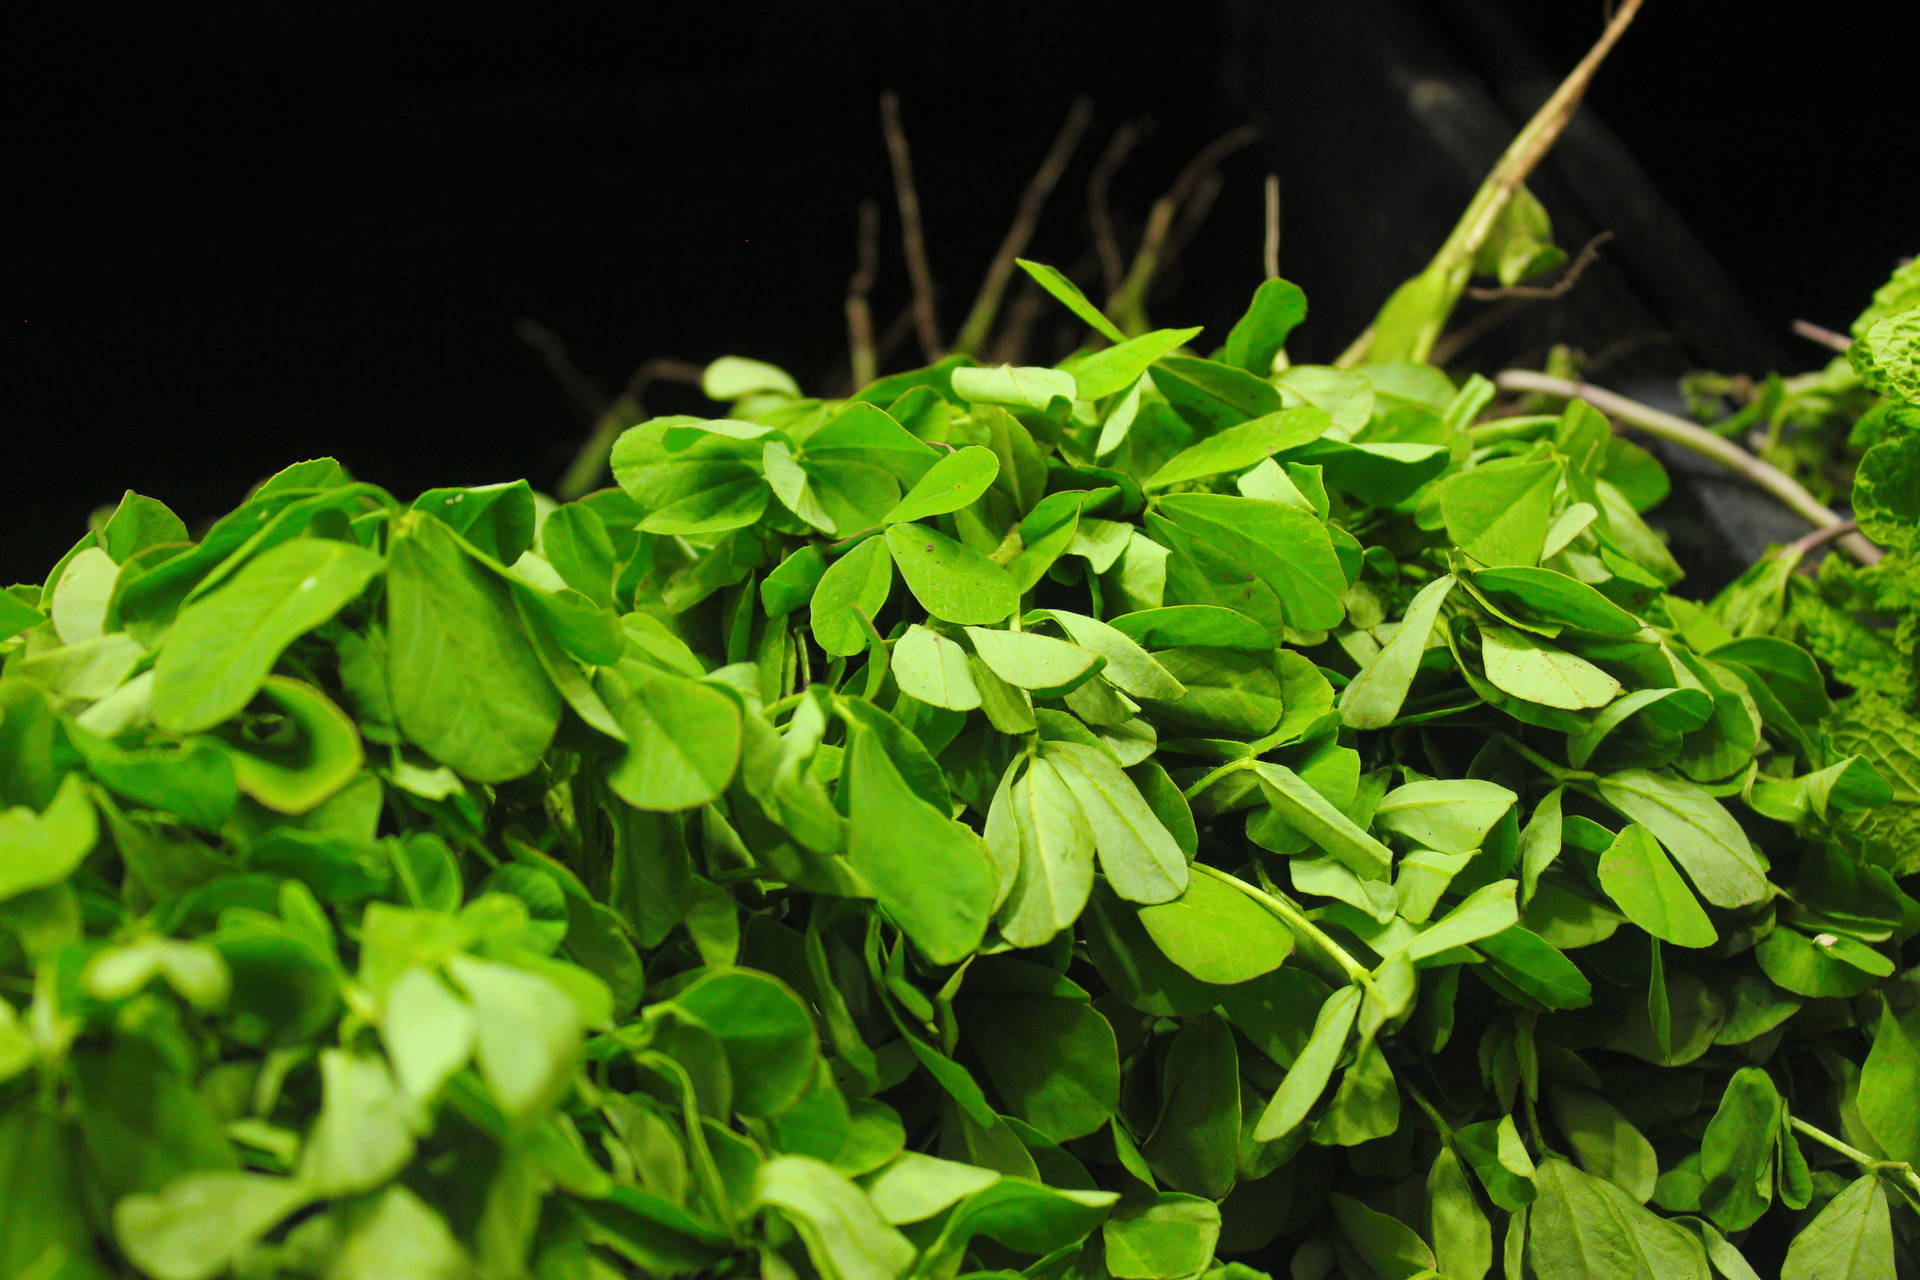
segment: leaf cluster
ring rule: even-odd
[[[1739,1277],[1786,1235],[1785,1277],[1889,1277],[1916,1227],[1920,1008],[1904,959],[1920,910],[1905,890],[1920,738],[1858,698],[1837,714],[1828,688],[1852,639],[1783,639],[1784,595],[1747,585],[1707,607],[1672,594],[1682,569],[1643,515],[1667,490],[1660,467],[1592,410],[1487,419],[1492,386],[1414,363],[1294,367],[1283,346],[1306,306],[1293,285],[1270,280],[1217,350],[1189,328],[1126,337],[1056,271],[1029,273],[1107,340],[1054,368],[981,367],[958,355],[829,402],[750,360],[708,371],[725,416],[653,418],[618,439],[612,488],[557,505],[522,483],[433,490],[406,504],[323,459],[285,469],[195,540],[161,503],[131,494],[44,581],[0,597],[0,1274],[38,1277],[602,1278],[621,1275],[1236,1280],[1254,1265],[1300,1277]],[[1911,532],[1912,479],[1903,454],[1862,470],[1873,517]],[[1870,367],[1899,389],[1912,348],[1897,325],[1868,344]]]

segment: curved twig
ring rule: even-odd
[[[1015,216],[984,277],[982,285],[951,349],[958,352],[972,353],[987,340],[1015,266],[1015,262],[1030,241],[1047,200],[1060,179],[1092,119],[1092,106],[1088,97],[1076,97],[1056,138],[1020,199]]]
[[[1819,530],[1831,530],[1839,545],[1863,564],[1873,564],[1881,558],[1882,550],[1858,533],[1837,528],[1847,521],[1824,505],[1793,478],[1730,441],[1694,423],[1603,388],[1528,370],[1505,370],[1494,381],[1501,390],[1538,393],[1562,399],[1580,399],[1626,425],[1665,440],[1711,460],[1768,492]]]
[[[1141,136],[1141,127],[1132,121],[1119,126],[1093,167],[1088,180],[1088,205],[1094,243],[1102,268],[1105,294],[1110,297],[1119,289],[1125,270],[1125,263],[1120,251],[1108,198],[1111,179]]]
[[[913,291],[915,324],[924,354],[929,361],[938,360],[942,349],[935,304],[935,289],[927,255],[919,203],[913,175],[910,147],[901,120],[898,94],[890,90],[883,93],[880,101],[882,121],[902,224],[903,247]]]
[[[855,271],[850,279],[844,306],[849,335],[850,375],[853,389],[857,390],[873,381],[878,373],[869,296],[877,270],[879,218],[877,202],[867,198],[859,204]]]
[[[1257,125],[1240,125],[1212,141],[1191,160],[1164,195],[1152,205],[1146,229],[1139,248],[1122,283],[1109,300],[1109,312],[1123,330],[1139,333],[1147,327],[1144,311],[1145,294],[1161,266],[1167,240],[1177,217],[1207,176],[1231,153],[1261,136]]]
[[[625,429],[645,418],[644,395],[654,381],[664,381],[700,385],[705,366],[691,362],[662,357],[648,360],[636,368],[621,396],[606,410],[556,486],[555,494],[562,501],[572,501],[593,491],[606,468],[614,442]]]

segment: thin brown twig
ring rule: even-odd
[[[1849,518],[1837,524],[1817,529],[1787,545],[1784,549],[1784,554],[1798,561],[1812,551],[1829,542],[1858,532],[1858,524]]]
[[[878,254],[879,214],[877,202],[865,198],[859,204],[856,246],[856,269],[849,281],[844,307],[849,337],[850,378],[854,390],[864,387],[876,377],[877,369],[871,309],[869,297],[877,270]]]
[[[1209,174],[1232,152],[1249,144],[1261,134],[1257,125],[1240,125],[1210,142],[1188,163],[1165,194],[1151,208],[1145,234],[1122,284],[1109,300],[1109,311],[1123,330],[1139,333],[1145,329],[1144,298],[1159,268],[1176,216]]]
[[[1120,251],[1108,197],[1111,179],[1139,139],[1141,132],[1139,124],[1127,121],[1117,129],[1091,171],[1088,182],[1088,204],[1094,242],[1102,268],[1105,295],[1110,297],[1119,289],[1125,270],[1125,262]]]
[[[1224,185],[1224,181],[1219,174],[1213,173],[1206,176],[1195,189],[1168,237],[1163,254],[1164,260],[1163,273],[1173,271],[1181,255],[1209,214]]]
[[[1264,279],[1275,279],[1279,277],[1280,220],[1280,188],[1278,175],[1270,172],[1265,179],[1263,258]]]
[[[1018,362],[1030,339],[1032,331],[1042,311],[1046,294],[1029,279],[1018,289],[987,355],[987,364],[1010,364]]]
[[[1083,95],[1075,98],[1054,142],[1024,191],[1007,232],[986,273],[980,289],[951,350],[970,353],[986,342],[1018,259],[1032,237],[1049,196],[1058,183],[1093,118],[1091,101]]]
[[[1849,336],[1805,320],[1797,319],[1792,322],[1792,331],[1798,336],[1843,354],[1852,346],[1852,340]]]
[[[644,397],[654,381],[667,381],[700,385],[704,371],[704,365],[665,357],[647,360],[635,369],[620,397],[608,407],[556,486],[556,496],[563,501],[572,501],[592,491],[604,472],[614,444],[622,431],[645,418]]]
[[[1611,230],[1602,230],[1590,238],[1567,267],[1553,283],[1545,286],[1517,285],[1494,287],[1470,287],[1465,290],[1466,296],[1485,301],[1508,299],[1538,300],[1559,298],[1572,289],[1590,266],[1598,259],[1600,246],[1614,238]]]
[[[523,318],[515,321],[513,328],[516,336],[536,351],[549,372],[590,420],[596,421],[607,411],[607,397],[573,362],[563,340],[550,328],[532,319]]]
[[[898,310],[882,332],[876,345],[876,365],[884,366],[905,342],[913,328],[914,314],[910,303]]]
[[[1502,371],[1494,381],[1501,390],[1538,393],[1565,400],[1580,399],[1622,423],[1707,458],[1767,492],[1819,530],[1833,529],[1846,521],[1823,504],[1793,478],[1734,443],[1701,426],[1603,388],[1529,370]],[[1836,531],[1838,544],[1863,564],[1874,564],[1881,558],[1881,550],[1857,532]]]
[[[1443,334],[1436,342],[1428,360],[1436,367],[1444,368],[1459,355],[1503,324],[1526,305],[1526,299],[1508,298],[1478,314],[1464,324]]]
[[[889,89],[880,96],[881,115],[902,225],[903,246],[913,293],[915,326],[926,358],[930,362],[938,359],[942,351],[936,308],[933,278],[928,261],[917,191],[914,182],[909,144],[901,119],[898,94]]]

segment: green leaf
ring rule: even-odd
[[[473,1009],[429,970],[419,967],[407,969],[387,992],[379,1022],[380,1035],[402,1090],[416,1103],[431,1103],[447,1080],[469,1060],[478,1038]]]
[[[73,1153],[60,1122],[52,1113],[31,1103],[16,1102],[0,1111],[0,1274],[38,1280],[105,1280],[109,1273],[100,1265],[93,1241],[93,1230],[80,1194]]]
[[[1612,1280],[1708,1280],[1707,1260],[1701,1242],[1679,1225],[1652,1214],[1614,1184],[1589,1175],[1562,1160],[1549,1159],[1541,1163],[1534,1179],[1540,1191],[1529,1212],[1527,1260],[1540,1276],[1604,1276]]]
[[[297,1180],[257,1173],[209,1172],[187,1175],[157,1193],[128,1195],[113,1207],[114,1233],[127,1257],[156,1280],[208,1280],[225,1272],[241,1252],[310,1200],[313,1194]]]
[[[1571,1009],[1591,1004],[1592,990],[1589,980],[1565,955],[1538,935],[1523,927],[1516,926],[1478,941],[1474,946],[1490,960],[1497,975],[1522,995],[1546,1009]]]
[[[1280,393],[1263,378],[1229,365],[1208,360],[1168,355],[1155,365],[1151,376],[1155,386],[1178,411],[1214,431],[1281,410],[1284,406]]]
[[[1278,967],[1293,949],[1294,937],[1285,924],[1239,889],[1227,874],[1203,867],[1202,873],[1191,876],[1182,895],[1167,902],[1140,907],[1139,920],[1162,953],[1181,969],[1203,982],[1225,986],[1247,981]]]
[[[931,705],[962,712],[981,706],[981,696],[969,672],[966,652],[956,641],[914,623],[892,647],[891,670],[902,692]]]
[[[504,964],[458,954],[450,959],[447,970],[472,1004],[478,1029],[476,1057],[480,1073],[495,1101],[511,1121],[524,1125],[545,1114],[568,1091],[583,1049],[589,1018],[568,992],[544,975]]]
[[[1360,988],[1349,986],[1333,992],[1320,1007],[1309,1037],[1275,1093],[1261,1113],[1251,1135],[1255,1142],[1272,1142],[1286,1137],[1304,1121],[1322,1095],[1343,1053],[1360,1007]]]
[[[1142,646],[1155,649],[1190,646],[1221,648],[1257,654],[1268,654],[1274,650],[1274,641],[1257,622],[1237,610],[1208,605],[1178,605],[1127,613],[1110,620],[1115,629]]]
[[[22,600],[10,591],[0,591],[0,643],[5,641],[32,627],[46,621],[46,615]]]
[[[1095,847],[1092,830],[1075,797],[1049,759],[1036,757],[1017,781],[1003,784],[995,795],[986,817],[985,838],[988,847],[1005,851],[999,855],[1015,868],[998,919],[1002,936],[1016,947],[1039,947],[1072,925],[1085,907],[1094,881]]]
[[[1475,1197],[1461,1161],[1450,1147],[1442,1146],[1426,1178],[1434,1254],[1437,1268],[1451,1280],[1483,1280],[1492,1265],[1492,1228]]]
[[[1435,579],[1415,594],[1390,640],[1342,691],[1338,704],[1345,724],[1355,729],[1374,729],[1388,727],[1399,715],[1441,611],[1457,579],[1449,574]]]
[[[363,748],[353,720],[314,687],[282,676],[269,676],[257,694],[253,710],[242,723],[223,725],[208,740],[225,750],[237,788],[262,805],[279,813],[302,814],[313,810],[356,778],[364,761]]]
[[[678,676],[631,660],[603,674],[598,688],[626,735],[626,750],[606,781],[617,796],[637,808],[665,812],[697,808],[718,799],[733,779],[741,756],[743,729],[739,704],[723,690],[711,684]]]
[[[1771,1207],[1773,1179],[1773,1162],[1785,1105],[1766,1070],[1747,1066],[1733,1074],[1701,1139],[1700,1173],[1703,1180],[1699,1204],[1724,1231],[1745,1231]]]
[[[1527,633],[1507,627],[1484,624],[1480,628],[1482,660],[1487,680],[1500,690],[1528,702],[1568,710],[1603,707],[1622,693],[1623,687],[1617,680],[1592,664]]]
[[[1331,421],[1320,411],[1305,406],[1282,410],[1231,426],[1185,449],[1166,462],[1141,485],[1150,491],[1221,474],[1238,474],[1277,453],[1311,443],[1326,431]]]
[[[1225,362],[1265,378],[1272,372],[1275,359],[1293,329],[1306,318],[1308,308],[1305,295],[1299,287],[1283,279],[1264,280],[1257,288],[1247,310],[1230,331],[1222,357]]]
[[[1344,618],[1345,579],[1325,525],[1308,512],[1274,503],[1228,495],[1185,493],[1160,498],[1154,512],[1194,539],[1212,546],[1226,563],[1238,566],[1243,574],[1265,585],[1280,603],[1286,625],[1302,629],[1331,628]],[[1237,595],[1241,594],[1236,583],[1222,583]]]
[[[763,447],[761,457],[762,472],[770,489],[788,511],[813,528],[829,535],[838,531],[835,521],[822,504],[811,483],[808,473],[795,458],[790,447],[780,440],[768,440]]]
[[[816,642],[830,655],[848,657],[859,653],[866,647],[866,632],[859,619],[864,616],[870,623],[884,606],[892,588],[892,562],[880,538],[868,538],[827,567],[812,592],[811,625]]]
[[[340,1197],[377,1188],[402,1171],[415,1154],[409,1107],[382,1058],[332,1048],[320,1054],[323,1097],[320,1115],[302,1148],[297,1177],[315,1196]]]
[[[1275,373],[1272,379],[1287,404],[1298,402],[1318,408],[1330,416],[1340,437],[1349,437],[1366,427],[1374,413],[1376,396],[1371,379],[1361,372],[1314,365],[1296,365]]]
[[[1591,586],[1556,570],[1520,566],[1476,571],[1470,578],[1473,587],[1508,613],[1516,613],[1532,621],[1564,625],[1604,635],[1619,636],[1633,635],[1641,628],[1641,621]]]
[[[735,401],[754,394],[772,393],[798,398],[801,394],[799,386],[788,373],[774,365],[738,356],[723,356],[711,362],[701,373],[701,389],[709,399],[722,402]]]
[[[64,643],[72,645],[101,636],[108,606],[113,595],[120,570],[103,548],[89,547],[78,552],[65,566],[49,598],[43,601],[59,638]]]
[[[1375,1211],[1349,1196],[1335,1193],[1330,1198],[1334,1216],[1349,1245],[1373,1273],[1387,1280],[1416,1280],[1434,1275],[1437,1261],[1432,1250],[1416,1233],[1392,1216]]]
[[[829,1165],[806,1156],[780,1155],[767,1160],[753,1173],[753,1204],[776,1211],[792,1223],[821,1275],[828,1280],[896,1280],[907,1272],[917,1255],[913,1244],[883,1220],[866,1193]]]
[[[1071,402],[1080,397],[1073,375],[1058,369],[1000,365],[992,367],[961,367],[953,370],[952,379],[955,395],[972,404],[1002,405],[1045,412],[1057,401]]]
[[[1420,847],[1448,853],[1471,853],[1481,848],[1489,832],[1513,809],[1518,797],[1505,787],[1482,779],[1421,779],[1393,789],[1380,800],[1374,811],[1374,826],[1406,837]]]
[[[1892,1159],[1912,1164],[1920,1160],[1920,1108],[1915,1107],[1915,1099],[1920,1097],[1920,1053],[1884,1002],[1870,1051],[1860,1071],[1857,1100],[1860,1119],[1875,1142]]]
[[[1161,701],[1178,701],[1188,690],[1163,665],[1122,630],[1098,619],[1061,610],[1045,610],[1040,615],[1058,623],[1076,645],[1105,659],[1101,674],[1113,687],[1133,697]]]
[[[911,791],[872,730],[855,733],[849,754],[847,774],[851,791],[848,863],[872,889],[881,907],[934,964],[954,964],[978,949],[996,897],[997,874],[978,837]]]
[[[1082,811],[1093,838],[1101,870],[1117,894],[1128,901],[1149,904],[1177,899],[1188,885],[1188,864],[1176,841],[1117,763],[1101,749],[1068,742],[1046,743],[1044,758],[1051,762]]]
[[[536,521],[536,507],[532,491],[526,480],[477,487],[433,489],[419,495],[411,509],[432,515],[446,523],[480,552],[506,565],[511,565],[533,544]]]
[[[1781,1280],[1890,1280],[1896,1273],[1890,1210],[1883,1185],[1876,1174],[1870,1172],[1854,1181],[1833,1198],[1792,1241],[1781,1269]]]
[[[1905,310],[1884,312],[1869,320],[1865,316],[1856,321],[1855,340],[1846,353],[1868,387],[1894,399],[1910,403],[1920,402],[1920,307],[1910,306]]]
[[[79,773],[67,773],[46,809],[38,813],[23,805],[0,811],[0,903],[32,890],[61,883],[83,862],[98,840],[98,823],[93,805],[89,802]]]
[[[1657,1156],[1652,1145],[1609,1100],[1585,1089],[1564,1085],[1548,1089],[1546,1096],[1555,1122],[1567,1140],[1569,1150],[1585,1170],[1625,1190],[1635,1201],[1643,1204],[1653,1196],[1659,1172]]]
[[[1064,365],[1073,373],[1080,398],[1091,401],[1103,399],[1137,384],[1141,374],[1163,357],[1192,341],[1202,330],[1198,327],[1186,329],[1153,331],[1118,343],[1114,346],[1077,357]]]
[[[1486,464],[1454,475],[1440,490],[1441,513],[1449,536],[1466,553],[1486,566],[1533,565],[1539,561],[1552,509],[1554,491],[1560,477],[1559,463],[1505,461]]]
[[[163,503],[128,490],[99,531],[100,545],[116,563],[123,563],[140,551],[152,546],[189,541],[189,533],[183,521]]]
[[[1352,821],[1300,775],[1283,765],[1261,762],[1253,766],[1263,795],[1279,820],[1334,857],[1364,879],[1386,880],[1393,860],[1391,850]]]
[[[466,555],[443,524],[422,516],[394,532],[387,578],[387,676],[395,716],[402,731],[433,758],[478,782],[500,782],[525,775],[536,766],[558,728],[562,699],[542,667],[504,585]]]
[[[810,1013],[790,988],[772,976],[749,969],[711,971],[672,998],[673,1007],[688,1014],[714,1034],[725,1050],[733,1084],[733,1105],[740,1114],[759,1117],[776,1116],[790,1110],[813,1085],[819,1052]]]
[[[1008,1113],[1028,1124],[1054,1143],[1064,1142],[1087,1135],[1110,1121],[1119,1098],[1120,1066],[1114,1029],[1089,1002],[1085,991],[1043,966],[1003,957],[975,962],[954,1008],[965,1041],[982,1062]]]
[[[472,1273],[472,1264],[453,1235],[446,1221],[408,1188],[397,1184],[387,1187],[377,1198],[354,1204],[344,1215],[344,1238],[328,1263],[330,1280],[392,1280],[395,1276],[415,1280],[461,1280]]]
[[[1033,632],[1000,630],[969,626],[965,630],[975,652],[991,671],[1007,683],[1042,696],[1059,696],[1077,686],[1105,665],[1103,658],[1074,644]]]
[[[1000,464],[996,454],[980,445],[970,445],[946,455],[933,464],[906,495],[882,517],[882,524],[918,521],[960,510],[972,504],[988,489],[999,474]]]
[[[246,706],[284,651],[295,640],[331,618],[363,591],[382,565],[381,557],[356,545],[317,538],[297,538],[259,554],[215,590],[183,607],[156,656],[151,710],[157,724],[178,734],[199,731],[228,720]]]
[[[1218,1199],[1226,1195],[1234,1183],[1241,1122],[1241,1092],[1236,1044],[1230,1023],[1217,1014],[1209,1013],[1185,1020],[1168,1045],[1161,1072],[1162,1106],[1153,1133],[1141,1150],[1155,1173],[1174,1189]]]
[[[1920,435],[1909,431],[1874,445],[1863,454],[1856,468],[1852,500],[1855,516],[1864,535],[1891,549],[1910,545],[1920,530]],[[1920,393],[1920,366],[1916,366],[1911,389]],[[1915,333],[1920,334],[1920,312],[1913,313]]]
[[[1406,944],[1400,953],[1409,961],[1417,962],[1456,947],[1480,942],[1505,932],[1516,924],[1518,917],[1515,901],[1516,882],[1502,879],[1478,889],[1440,920],[1428,926]]]
[[[1719,939],[1716,929],[1665,853],[1645,827],[1630,822],[1616,837],[1601,858],[1598,873],[1600,886],[1628,918],[1654,936],[1678,946],[1699,948],[1713,945]]]
[[[1631,821],[1645,827],[1678,862],[1702,897],[1715,906],[1736,907],[1759,901],[1768,895],[1765,863],[1732,816],[1712,795],[1685,779],[1641,769],[1629,769],[1601,777],[1597,782],[1599,797]]]
[[[708,536],[748,527],[762,519],[772,494],[762,474],[727,461],[703,466],[697,474],[697,488],[686,496],[650,511],[638,524],[641,532],[668,536]]]
[[[1091,327],[1116,344],[1126,341],[1124,333],[1101,313],[1065,275],[1049,265],[1016,258],[1016,263],[1045,290]]]
[[[1220,1211],[1214,1203],[1201,1197],[1165,1192],[1147,1199],[1121,1202],[1102,1228],[1107,1270],[1117,1280],[1174,1280],[1199,1273],[1212,1258],[1220,1231]]]
[[[916,524],[894,524],[885,531],[886,546],[911,592],[930,615],[944,621],[965,625],[988,625],[1002,621],[1019,606],[1019,591],[1007,571],[981,553],[930,528]]]

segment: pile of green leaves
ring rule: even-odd
[[[1909,975],[1915,797],[1857,695],[1835,719],[1833,645],[1783,639],[1747,585],[1708,607],[1669,594],[1682,570],[1641,515],[1667,492],[1661,469],[1592,410],[1489,418],[1492,387],[1414,363],[1290,367],[1281,348],[1306,306],[1293,285],[1270,280],[1217,350],[1193,328],[1124,335],[1057,272],[1028,270],[1103,339],[1058,368],[980,367],[956,356],[832,402],[806,398],[780,370],[729,358],[707,371],[724,418],[660,417],[628,430],[612,455],[617,486],[559,506],[519,484],[433,490],[406,505],[324,459],[287,468],[195,540],[162,504],[130,494],[46,579],[0,596],[0,1275],[592,1280],[626,1275],[1078,1280],[1480,1277],[1891,1277],[1920,1223],[1920,995]],[[1868,532],[1913,551],[1915,434],[1861,465]],[[1909,329],[1867,331],[1872,367],[1901,396],[1919,372]],[[1851,644],[1882,623],[1844,604]]]

